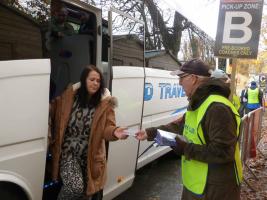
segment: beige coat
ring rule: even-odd
[[[116,104],[116,99],[113,97],[111,97],[108,90],[106,90],[105,95],[103,95],[101,102],[96,108],[93,120],[91,126],[91,130],[89,139],[88,143],[87,166],[88,179],[87,183],[86,194],[91,195],[95,193],[103,188],[106,181],[106,170],[107,166],[106,159],[106,152],[105,141],[113,141],[118,139],[112,134],[116,128],[114,108]],[[51,104],[51,116],[53,123],[53,129],[54,140],[51,144],[52,160],[52,176],[53,180],[58,180],[59,172],[59,167],[61,151],[65,130],[67,126],[75,96],[77,89],[75,85],[71,86],[59,97]]]

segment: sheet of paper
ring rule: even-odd
[[[158,129],[157,128],[158,133],[163,137],[164,137],[168,139],[175,139],[175,138],[177,135],[173,133],[165,131]]]
[[[158,129],[157,130],[158,134],[160,134],[160,136],[169,140],[175,140],[175,137],[177,137],[181,140],[185,142],[189,142],[187,140],[183,135],[177,134],[170,132]]]
[[[157,134],[154,140],[159,146],[176,146],[176,142],[175,140],[176,134],[165,131],[158,129],[157,130]]]
[[[140,130],[137,128],[129,128],[125,130],[124,133],[130,136],[135,137],[137,132]]]

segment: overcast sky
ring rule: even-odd
[[[209,35],[214,39],[216,38],[217,25],[219,10],[219,6],[220,0],[159,0],[165,2],[166,6],[169,6],[176,9],[178,11],[195,24]],[[265,5],[263,11],[265,14],[267,10],[266,6]],[[267,3],[267,0],[264,0],[265,3]]]
[[[215,39],[217,27],[218,14],[219,10],[219,0],[161,0],[166,3],[166,6],[169,6],[176,9],[178,11],[195,24],[213,38]]]

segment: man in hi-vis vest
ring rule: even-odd
[[[136,138],[140,140],[154,140],[158,133],[157,129],[160,129],[182,135],[186,140],[181,139],[181,136],[175,137],[176,145],[172,148],[178,153],[182,154],[181,162],[183,189],[181,200],[240,200],[240,184],[242,180],[242,168],[239,149],[238,139],[240,122],[240,118],[237,111],[228,99],[230,92],[230,88],[221,80],[210,78],[210,71],[209,66],[199,59],[194,59],[185,63],[180,70],[172,72],[172,75],[177,75],[179,78],[179,83],[183,88],[189,100],[187,111],[182,118],[168,124],[157,127],[153,127],[137,132]]]
[[[262,106],[262,99],[263,95],[262,91],[258,88],[256,82],[254,81],[252,81],[249,88],[248,89],[245,97],[247,98],[247,102],[246,106],[247,110],[247,113],[256,109]]]

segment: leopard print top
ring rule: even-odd
[[[88,144],[90,131],[91,129],[91,124],[94,116],[95,110],[95,108],[93,107],[82,108],[78,102],[77,97],[76,95],[72,109],[70,118],[66,130],[62,147],[61,161],[61,165],[63,162],[67,162],[73,159],[73,158],[77,159],[81,166],[86,167],[87,155]]]

